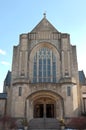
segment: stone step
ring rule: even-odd
[[[57,130],[55,129],[60,130],[60,124],[58,120],[54,118],[36,118],[31,120],[30,120],[28,128],[28,130],[46,130],[44,129],[51,130],[52,129],[53,130]]]
[[[43,128],[40,129],[36,128],[38,129],[27,129],[30,130],[46,130],[44,129],[46,128],[42,129]],[[58,128],[56,129],[46,129],[47,130],[62,130]]]

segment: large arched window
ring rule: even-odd
[[[48,49],[50,48],[44,47],[42,48],[40,48],[35,54],[33,58],[33,82],[32,80],[33,83],[42,82],[54,82],[55,83],[57,79],[56,78],[57,67],[56,64],[57,66],[56,61],[56,57],[52,50]]]

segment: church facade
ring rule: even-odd
[[[81,103],[79,83],[78,68],[77,59],[76,46],[71,44],[70,39],[70,35],[66,33],[62,33],[57,30],[47,19],[45,15],[44,17],[31,32],[27,33],[21,34],[19,40],[19,44],[16,46],[14,46],[13,53],[13,58],[11,76],[11,80],[10,85],[6,86],[5,84],[4,88],[4,92],[7,92],[8,98],[7,97],[7,102],[6,113],[11,116],[15,118],[26,118],[29,120],[28,121],[34,118],[53,118],[60,119],[65,118],[76,117],[80,115],[81,113]]]

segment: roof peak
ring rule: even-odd
[[[35,32],[44,31],[42,32],[47,31],[58,32],[56,28],[47,20],[46,16],[46,12],[43,13],[44,17],[42,19],[35,27],[31,32]]]

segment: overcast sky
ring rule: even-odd
[[[57,30],[63,33],[68,33],[70,34],[71,42],[72,45],[76,45],[77,49],[78,68],[79,70],[83,70],[85,73],[86,75],[86,57],[85,59],[86,53],[86,0],[13,0],[15,1],[9,0],[0,0],[0,92],[2,92],[3,88],[3,82],[5,78],[8,71],[9,70],[11,70],[12,60],[13,50],[13,46],[19,44],[19,35],[22,33],[27,33],[31,31],[40,21],[43,17],[43,13],[46,11],[47,18],[54,26]]]

